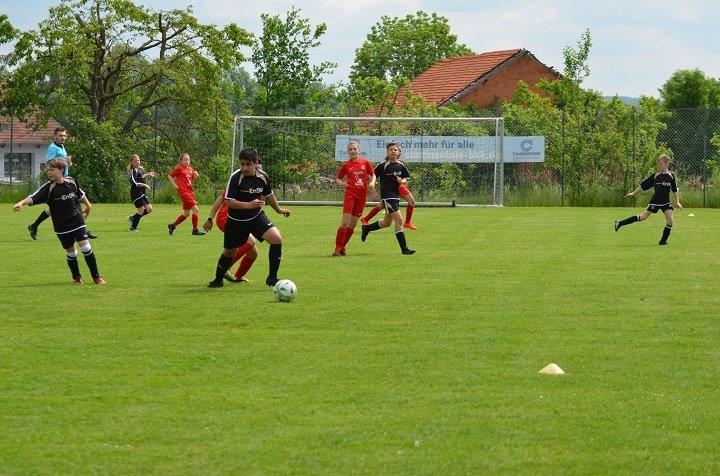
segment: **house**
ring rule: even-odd
[[[412,80],[398,95],[398,102],[403,103],[405,89],[410,88],[413,93],[421,95],[427,102],[439,106],[443,106],[456,103],[466,106],[472,104],[481,109],[495,109],[499,104],[512,98],[517,88],[517,83],[521,80],[532,87],[541,79],[554,80],[561,76],[558,72],[539,61],[532,53],[524,49],[511,49],[442,59]]]
[[[32,123],[33,119],[23,120],[13,117],[0,116],[0,167],[0,183],[8,184],[32,182],[39,178],[46,160],[45,156],[48,144],[53,140],[53,130],[61,125],[51,118],[43,127],[38,128]]]

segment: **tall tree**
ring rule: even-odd
[[[720,80],[708,77],[699,69],[687,69],[677,71],[667,80],[659,91],[662,100],[666,108],[670,109],[689,108],[698,108],[705,107],[716,108],[720,107]]]
[[[457,36],[450,33],[448,19],[433,13],[429,15],[421,10],[414,14],[408,14],[403,18],[382,16],[380,22],[374,25],[362,46],[356,50],[355,60],[351,70],[350,79],[354,82],[359,79],[372,77],[389,80],[399,77],[412,79],[442,58],[458,56],[473,53],[468,47],[457,42]]]
[[[22,33],[11,56],[16,68],[11,86],[18,91],[36,90],[33,98],[38,105],[56,114],[72,110],[77,115],[79,105],[86,107],[94,120],[99,123],[111,118],[119,123],[122,132],[128,132],[143,113],[159,104],[172,101],[185,101],[197,98],[207,101],[201,94],[217,94],[217,89],[212,86],[222,71],[238,64],[244,59],[240,48],[251,44],[251,35],[233,23],[221,29],[198,22],[189,7],[184,10],[156,11],[136,4],[130,0],[61,0],[60,5],[50,9],[48,19],[40,23],[38,29]],[[189,88],[192,83],[193,96],[184,95]]]
[[[321,76],[332,71],[337,65],[327,61],[313,67],[310,63],[310,49],[319,46],[321,37],[325,34],[327,27],[324,22],[312,28],[309,20],[300,16],[300,10],[292,8],[283,19],[276,15],[262,14],[263,30],[262,35],[254,44],[252,58],[258,83],[260,89],[256,98],[257,110],[264,114],[279,112],[283,114],[304,104],[308,97],[309,85],[320,80]]]

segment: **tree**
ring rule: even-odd
[[[14,68],[8,80],[9,92],[4,102],[13,106],[19,115],[32,113],[55,118],[65,125],[77,129],[72,131],[96,165],[91,171],[78,165],[77,172],[90,174],[79,178],[88,189],[93,187],[87,180],[110,183],[125,164],[124,158],[115,154],[117,146],[133,138],[139,141],[161,136],[160,146],[167,149],[164,155],[176,156],[177,149],[204,143],[217,153],[217,144],[231,142],[218,138],[218,121],[229,122],[229,113],[219,86],[222,72],[238,65],[244,58],[240,48],[251,44],[251,35],[233,23],[220,29],[199,23],[189,7],[183,10],[157,11],[136,4],[130,0],[61,0],[59,5],[50,9],[48,18],[40,23],[37,29],[20,33],[9,60]],[[113,199],[102,192],[95,199]],[[87,119],[102,127],[93,127]]]
[[[667,80],[659,91],[662,101],[667,109],[692,108],[699,108],[703,107],[716,108],[720,107],[720,81],[716,79],[708,77],[699,69],[693,69],[691,70],[678,70]]]
[[[260,89],[256,98],[256,110],[267,115],[275,111],[284,114],[304,104],[308,98],[308,88],[312,83],[319,82],[322,75],[331,72],[337,66],[332,62],[324,62],[316,66],[310,66],[309,50],[320,45],[319,39],[325,34],[327,27],[324,22],[312,28],[308,19],[300,17],[300,10],[292,8],[286,15],[284,20],[277,16],[262,14],[263,30],[262,36],[254,43],[252,58],[258,83]]]
[[[364,43],[356,52],[354,64],[351,69],[350,79],[353,83],[360,79],[372,77],[389,80],[399,77],[411,79],[427,69],[442,58],[459,56],[472,53],[468,47],[457,42],[457,36],[450,34],[450,27],[447,19],[434,13],[430,15],[419,10],[415,15],[409,14],[403,18],[383,16],[380,22],[373,26]]]

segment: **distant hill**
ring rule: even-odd
[[[617,97],[624,103],[630,105],[635,105],[639,104],[640,98],[635,97],[619,96]],[[606,97],[604,98],[609,100],[613,98],[612,96],[604,96]]]

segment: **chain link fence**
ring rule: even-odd
[[[720,109],[680,109],[665,112],[657,129],[647,128],[639,108],[629,108],[629,114],[609,125],[596,118],[593,123],[579,124],[559,113],[555,118],[543,118],[546,126],[536,127],[506,118],[504,136],[542,135],[545,139],[545,162],[520,163],[454,161],[432,162],[410,161],[411,188],[418,202],[469,204],[502,204],[506,206],[628,206],[624,195],[654,170],[655,159],[659,153],[669,151],[681,186],[682,200],[685,207],[720,207],[720,192],[716,186],[720,178]],[[299,119],[279,118],[275,120],[247,119],[243,125],[219,123],[213,132],[197,133],[190,127],[182,132],[183,142],[150,134],[124,145],[124,151],[140,154],[145,168],[158,172],[158,178],[151,183],[153,200],[160,203],[177,203],[177,198],[167,179],[167,174],[176,163],[181,152],[188,151],[200,176],[195,188],[200,202],[209,204],[224,186],[231,171],[237,166],[236,158],[241,146],[253,146],[258,148],[280,200],[333,201],[342,199],[333,179],[340,164],[336,149],[336,137],[367,136],[406,137],[499,136],[497,118],[428,118],[395,120],[363,118],[327,119]],[[45,178],[37,169],[37,162],[44,163],[45,145],[14,143],[5,136],[0,142],[0,199],[8,203],[33,192]],[[118,167],[115,180],[103,186],[117,188],[118,202],[128,196],[127,169],[130,157],[113,157]],[[93,174],[94,157],[76,157],[78,173]],[[67,148],[72,155],[79,147],[73,140],[71,127]],[[0,134],[10,126],[9,119],[0,119]],[[485,154],[497,154],[497,150],[487,150]]]

